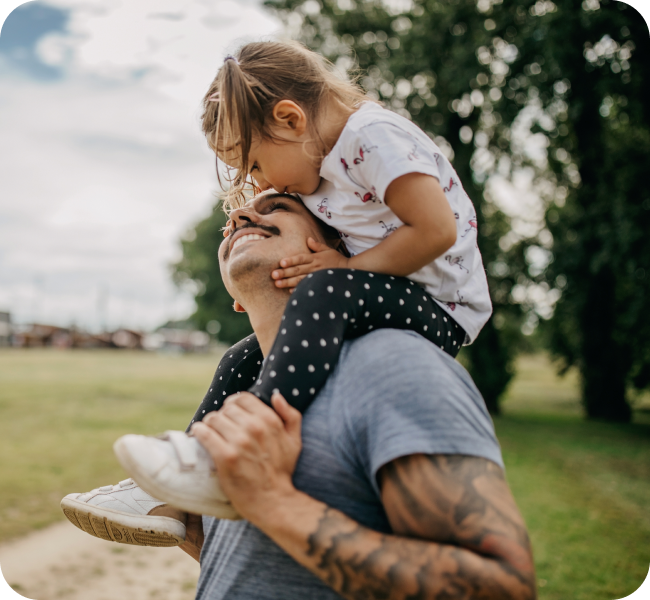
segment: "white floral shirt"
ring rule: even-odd
[[[403,175],[415,172],[433,176],[439,181],[455,215],[457,224],[457,241],[448,251],[428,265],[408,276],[420,284],[467,333],[466,343],[473,342],[492,312],[485,271],[477,244],[477,218],[475,209],[451,164],[436,144],[411,121],[368,101],[350,117],[333,149],[323,160],[320,173],[323,180],[315,194],[300,196],[308,209],[321,219],[338,230],[352,256],[375,246],[403,224],[384,202],[386,190],[391,182]]]

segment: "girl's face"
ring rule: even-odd
[[[306,152],[305,144],[292,132],[281,131],[273,133],[280,139],[266,139],[254,138],[249,156],[250,174],[262,191],[273,189],[280,193],[294,193],[306,195],[313,194],[320,185],[320,179],[319,168]]]

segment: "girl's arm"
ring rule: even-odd
[[[299,255],[281,260],[281,268],[274,271],[271,276],[276,280],[276,286],[293,288],[309,273],[326,268],[351,268],[399,276],[407,276],[430,263],[452,247],[456,240],[457,230],[455,218],[448,201],[437,179],[432,176],[416,173],[409,173],[396,179],[388,186],[385,196],[385,203],[404,224],[376,246],[353,257],[347,258],[333,250],[315,242],[308,244],[315,253]]]

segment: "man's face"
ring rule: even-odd
[[[225,285],[231,295],[236,298],[237,284],[241,277],[256,271],[261,274],[260,285],[272,282],[271,271],[279,266],[280,260],[298,254],[311,252],[307,245],[307,238],[311,237],[319,241],[323,241],[316,219],[297,198],[272,191],[260,193],[243,207],[233,210],[230,215],[229,233],[220,246],[219,255],[221,274]]]

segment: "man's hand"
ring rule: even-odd
[[[309,274],[316,271],[328,268],[348,268],[349,264],[349,259],[336,250],[324,244],[317,241],[310,237],[307,241],[308,246],[312,253],[310,254],[300,254],[280,261],[281,269],[274,270],[271,275],[275,282],[275,286],[282,288],[295,288],[301,280]]]
[[[256,524],[267,515],[268,507],[277,505],[296,492],[292,482],[292,476],[302,448],[301,433],[302,415],[287,403],[279,393],[272,397],[273,410],[252,394],[245,392],[228,397],[221,410],[212,412],[192,427],[192,432],[214,459],[221,486],[235,508],[243,517]]]

